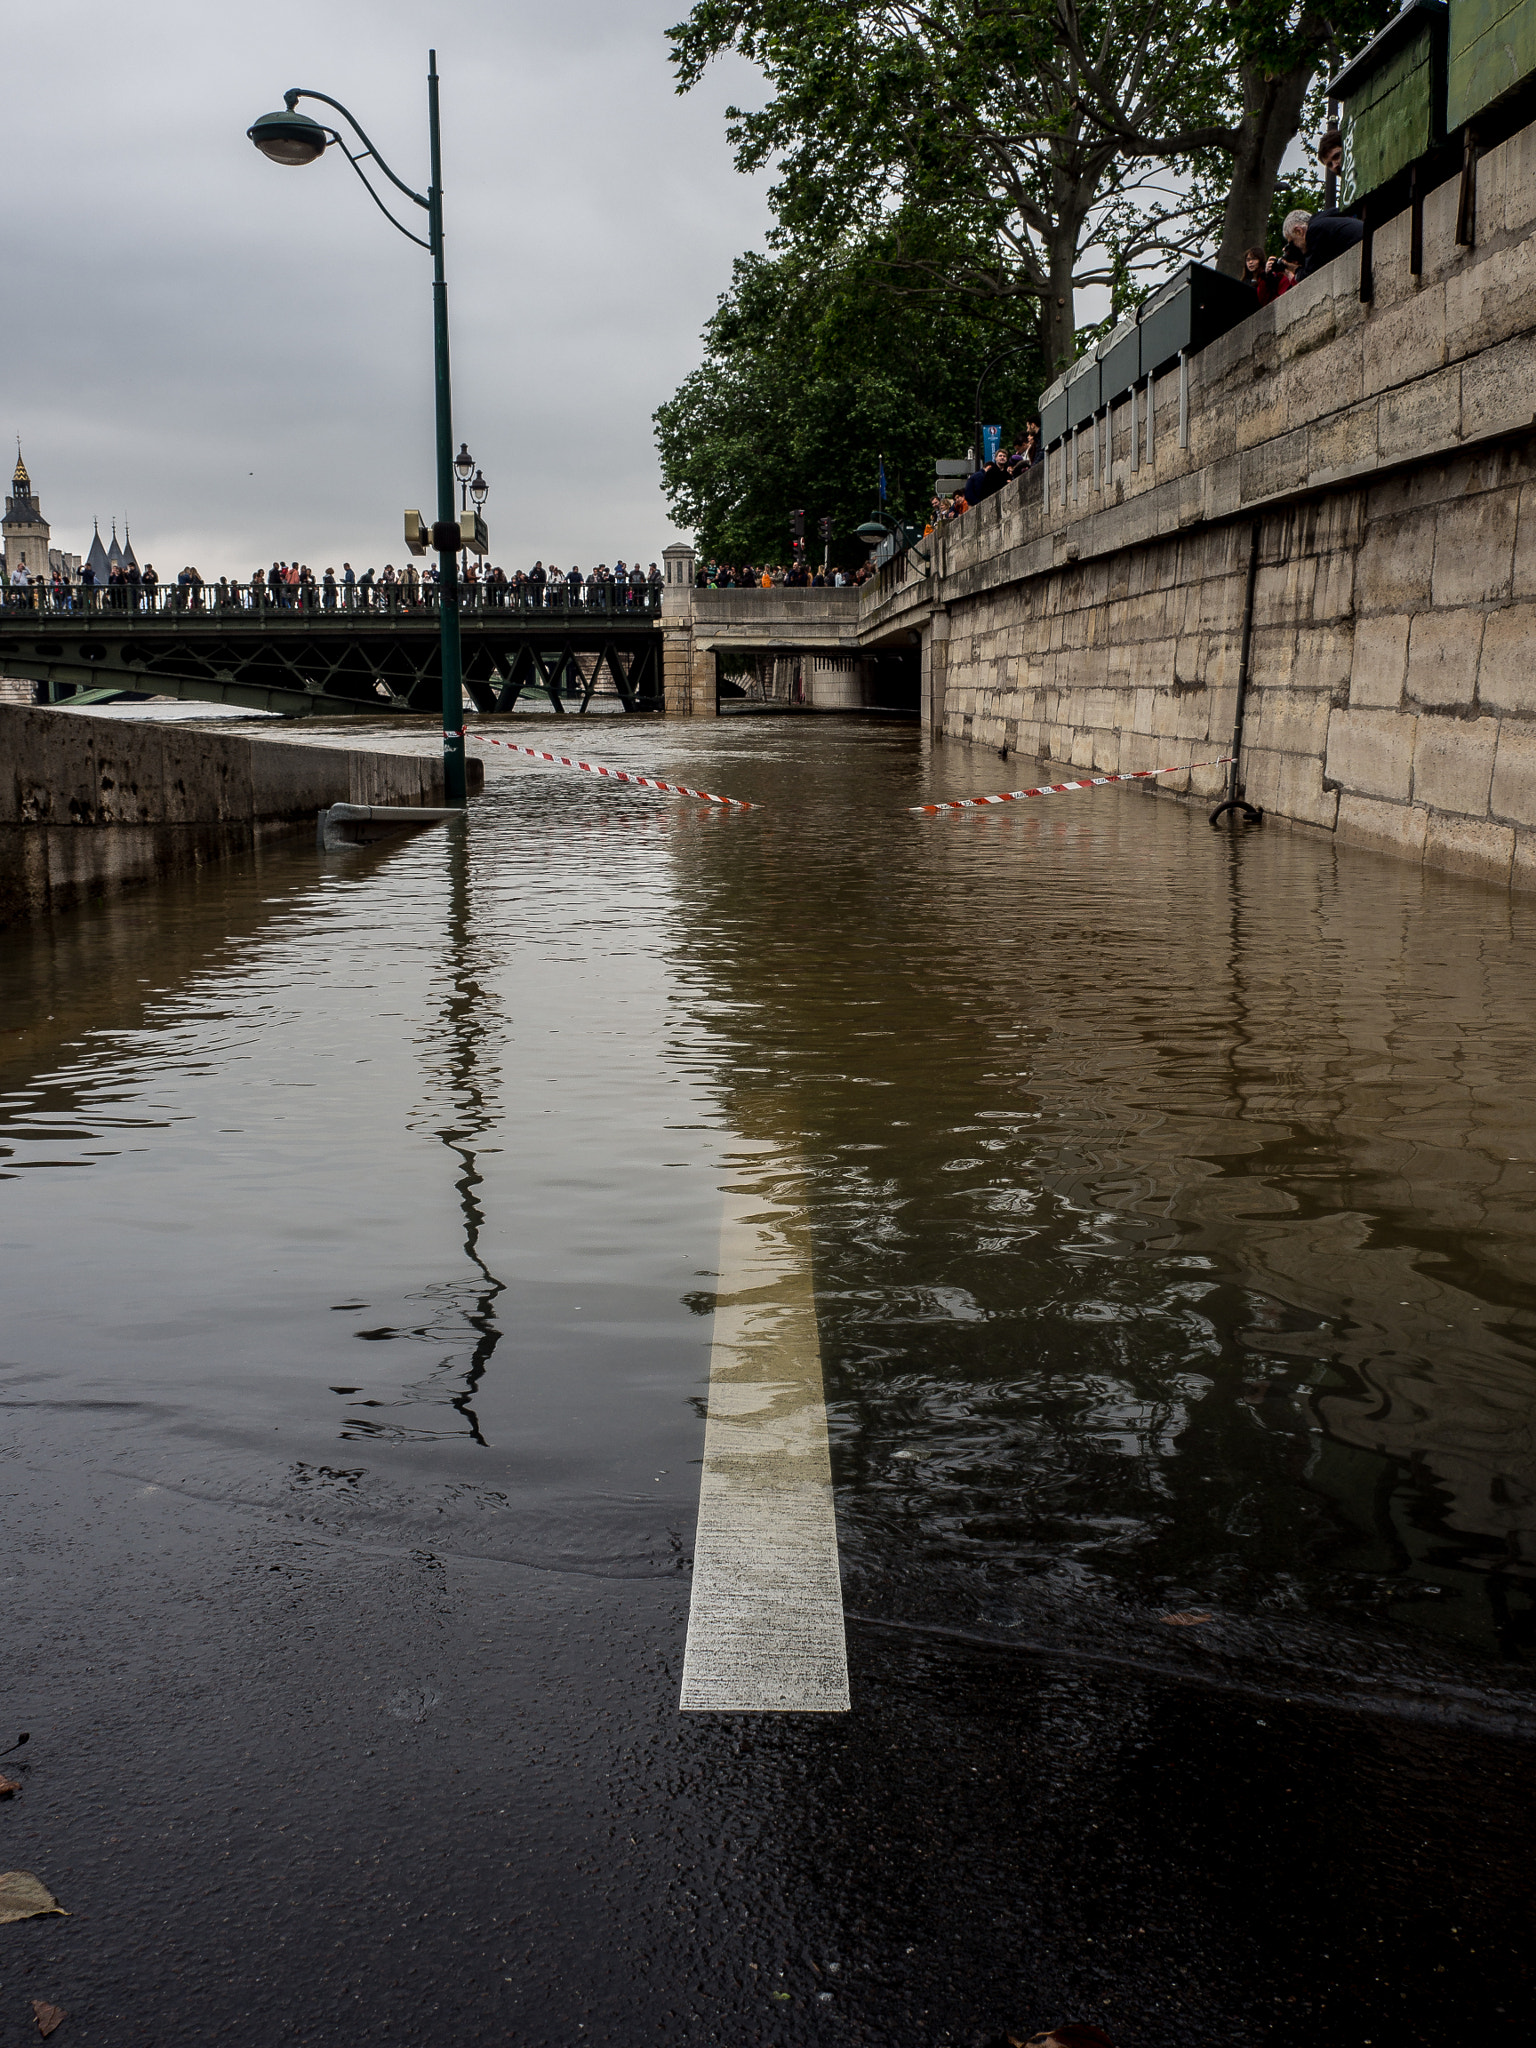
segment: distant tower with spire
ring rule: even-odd
[[[50,549],[50,527],[43,514],[23,458],[18,436],[18,451],[10,495],[6,498],[4,518],[0,522],[0,540],[3,544],[4,579],[7,587],[19,566],[30,577],[47,577],[56,571],[73,579],[79,575],[80,556]]]
[[[87,566],[91,569],[93,583],[97,588],[106,585],[109,579],[111,565],[107,551],[99,536],[99,522],[93,520],[93,540],[86,559]]]

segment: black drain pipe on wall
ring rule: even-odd
[[[1263,810],[1246,803],[1240,773],[1246,698],[1250,673],[1252,630],[1262,521],[1255,519],[1251,528],[1241,640],[1233,739],[1226,798],[1210,815],[1209,823],[1214,827],[1227,812],[1241,812],[1247,822],[1262,823]]]

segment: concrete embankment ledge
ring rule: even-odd
[[[318,810],[337,803],[438,807],[445,800],[440,758],[223,732],[208,724],[180,725],[0,704],[0,927],[65,910],[82,901],[225,857],[284,833],[313,828]],[[472,795],[484,786],[483,762],[466,763]]]

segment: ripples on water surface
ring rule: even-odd
[[[903,805],[1018,780],[1018,764],[888,727],[812,720],[603,726],[611,763],[750,797],[759,807],[735,816],[536,768],[493,774],[468,835],[323,860],[301,841],[1,942],[6,1399],[85,1433],[125,1475],[313,1516],[326,1526],[616,1574],[684,1570],[691,1537],[722,1178],[744,1170],[809,1204],[849,1604],[893,1618],[1107,1642],[1126,1617],[1204,1606],[1270,1644],[1354,1644],[1507,1678],[1530,1655],[1536,1504],[1533,1417],[1536,902],[1277,829],[1228,838],[1184,807],[1124,787],[921,821]]]

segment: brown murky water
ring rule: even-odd
[[[1187,1654],[1161,1614],[1209,1610],[1204,1637],[1246,1665],[1388,1671],[1401,1683],[1521,1689],[1531,1655],[1536,1542],[1536,903],[1282,830],[1213,833],[1200,812],[1121,787],[929,820],[905,815],[911,802],[1019,783],[1019,767],[893,726],[737,719],[697,728],[604,721],[601,759],[753,800],[735,815],[532,767],[493,778],[464,838],[432,833],[393,850],[321,858],[303,841],[0,942],[5,1385],[15,1412],[50,1413],[133,1476],[202,1496],[286,1504],[327,1526],[417,1532],[487,1555],[562,1559],[606,1576],[678,1572],[691,1540],[722,1170],[745,1156],[794,1176],[810,1210],[847,1598],[857,1612],[1141,1656]]]

